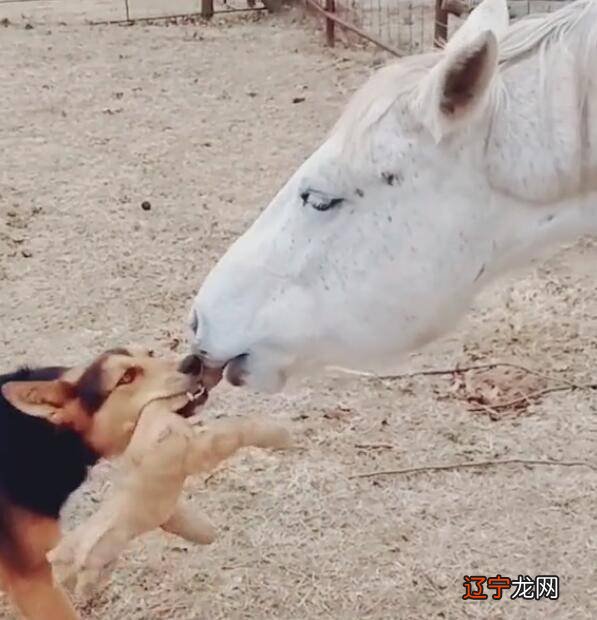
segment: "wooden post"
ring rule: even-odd
[[[206,19],[212,18],[214,14],[213,0],[201,0],[201,16]]]
[[[436,0],[435,7],[435,17],[434,40],[434,44],[436,47],[440,47],[447,42],[448,34],[448,12],[443,7],[443,0]]]
[[[130,21],[130,15],[129,4],[128,0],[124,0],[125,5],[126,19],[128,21]]]
[[[282,4],[281,0],[262,0],[263,3],[269,13],[276,13],[280,11]]]
[[[442,9],[446,11],[447,13],[455,16],[460,17],[465,14],[470,12],[470,10],[466,3],[462,0],[443,0],[442,5]]]
[[[326,38],[328,46],[333,47],[335,46],[335,23],[333,19],[327,18],[326,21]],[[330,13],[335,13],[336,9],[335,0],[325,0],[325,10]]]

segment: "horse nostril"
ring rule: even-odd
[[[179,365],[178,369],[181,373],[185,374],[194,375],[198,375],[202,372],[203,364],[200,358],[194,354],[190,354],[183,359]]]
[[[190,324],[190,328],[193,335],[196,335],[199,327],[199,317],[197,312],[194,308],[191,313]]]

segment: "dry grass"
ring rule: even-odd
[[[584,620],[597,617],[596,558],[597,473],[589,468],[511,465],[380,478],[350,478],[358,472],[470,461],[521,458],[596,461],[597,395],[590,391],[554,392],[531,404],[522,415],[497,419],[469,412],[461,401],[442,397],[450,390],[450,377],[415,377],[393,382],[332,375],[301,383],[289,392],[269,398],[225,387],[215,392],[206,415],[265,411],[291,420],[302,449],[274,455],[252,450],[237,457],[206,484],[197,479],[188,489],[189,498],[214,519],[221,536],[210,548],[194,548],[166,535],[153,534],[134,545],[119,564],[113,585],[84,613],[87,619],[171,620],[460,618]],[[35,27],[26,31],[17,15],[14,25],[2,29],[0,151],[2,155],[0,198],[0,305],[5,368],[23,362],[72,362],[117,342],[145,341],[166,352],[177,343],[193,292],[211,265],[325,134],[348,95],[370,69],[371,55],[322,50],[319,40],[286,17],[203,27],[91,28],[32,20]],[[458,332],[407,362],[405,370],[498,360],[513,361],[580,384],[595,380],[597,308],[593,275],[597,248],[588,242],[560,251],[553,259],[487,292]],[[463,603],[463,575],[558,574],[562,580],[560,601]],[[102,465],[68,508],[67,524],[78,522],[94,509],[105,488],[108,466]],[[6,607],[0,607],[0,618],[11,618]],[[295,95],[307,100],[293,106]],[[150,212],[139,206],[149,199]]]

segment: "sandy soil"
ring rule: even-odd
[[[207,483],[194,481],[187,494],[219,526],[220,538],[210,547],[195,548],[167,535],[151,534],[133,546],[118,566],[113,583],[83,614],[88,619],[260,620],[477,618],[581,620],[597,617],[597,472],[586,467],[507,465],[366,478],[350,478],[367,471],[507,458],[586,460],[595,464],[597,394],[587,389],[549,393],[516,416],[473,413],[451,393],[451,376],[430,376],[394,381],[330,375],[302,383],[287,393],[266,397],[224,387],[213,394],[206,416],[261,411],[289,420],[302,449],[283,454],[243,453]],[[369,52],[326,51],[311,25],[293,16],[219,22],[207,27],[100,27],[58,24],[60,19],[20,18],[21,6],[12,25],[0,29],[0,71],[2,110],[0,118],[0,307],[4,368],[20,363],[76,362],[116,343],[140,340],[168,353],[182,337],[191,298],[208,269],[322,138],[349,95],[379,59]],[[458,332],[408,361],[409,370],[502,360],[517,362],[555,376],[548,385],[595,380],[597,309],[593,276],[597,247],[586,240],[487,290]],[[463,575],[560,575],[562,592],[558,601],[463,601]],[[102,465],[67,508],[67,526],[93,511],[106,489],[108,466]],[[13,617],[0,602],[0,618]]]

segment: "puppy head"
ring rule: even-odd
[[[81,435],[87,444],[100,455],[108,456],[122,452],[126,447],[140,415],[149,403],[159,401],[169,410],[185,416],[191,415],[195,406],[199,403],[192,397],[199,387],[199,375],[179,370],[177,361],[155,358],[150,352],[128,348],[111,350],[102,354],[87,367],[67,369],[58,379],[47,381],[13,381],[2,385],[2,394],[14,407],[26,414],[45,419],[56,425],[68,427]]]

